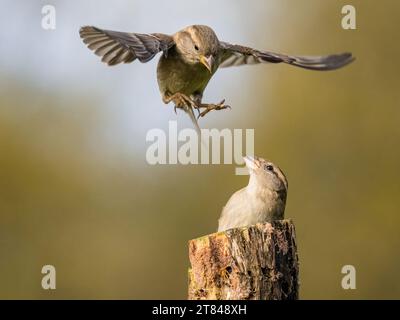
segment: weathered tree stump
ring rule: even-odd
[[[242,228],[238,228],[208,235],[189,241],[189,255],[191,266],[189,270],[189,289],[188,298],[194,300],[206,299],[229,300],[240,300],[244,299],[265,300],[298,299],[298,291],[299,285],[298,276],[299,268],[294,225],[291,220],[283,220]]]

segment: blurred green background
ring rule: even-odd
[[[295,220],[298,240],[302,299],[400,299],[400,232],[400,170],[400,112],[398,23],[400,2],[391,0],[267,1],[170,1],[157,4],[143,1],[45,1],[18,2],[1,0],[0,25],[1,48],[0,68],[0,298],[62,298],[185,299],[187,288],[187,240],[216,231],[220,211],[232,193],[246,185],[248,176],[234,176],[235,165],[147,165],[145,157],[147,131],[152,128],[167,129],[169,120],[177,119],[181,127],[191,127],[186,116],[161,103],[155,77],[156,59],[147,64],[136,63],[108,68],[80,42],[78,32],[80,25],[93,24],[104,28],[127,31],[172,33],[187,25],[199,23],[211,25],[222,40],[280,52],[309,55],[352,51],[357,58],[355,63],[340,71],[319,73],[281,65],[250,66],[219,70],[206,91],[205,101],[218,101],[225,97],[233,110],[210,113],[200,124],[205,128],[255,128],[255,154],[274,160],[283,170],[290,181],[286,216]],[[57,272],[57,290],[44,291],[41,287],[41,267],[46,264],[55,265]],[[47,31],[41,28],[41,7],[46,4],[55,5],[57,17],[57,30]],[[355,265],[357,272],[357,290],[341,289],[341,267],[347,264]],[[357,30],[342,30],[341,9],[344,4],[353,4],[357,11]]]

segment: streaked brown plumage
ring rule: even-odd
[[[86,45],[98,55],[102,57],[102,61],[111,66],[121,63],[128,63],[137,59],[141,62],[146,62],[152,59],[159,52],[163,53],[159,61],[157,71],[158,82],[162,98],[165,103],[174,102],[175,106],[184,110],[191,116],[192,120],[198,128],[193,109],[199,110],[199,116],[203,116],[212,110],[219,110],[227,108],[223,100],[218,104],[202,104],[203,93],[209,81],[218,68],[248,64],[269,63],[284,63],[307,69],[324,71],[338,69],[348,64],[354,60],[351,53],[323,56],[294,56],[258,50],[238,45],[233,45],[219,40],[214,32],[210,27],[202,25],[194,25],[185,28],[171,36],[159,33],[145,34],[121,32],[100,29],[92,26],[85,26],[80,29],[80,35]]]

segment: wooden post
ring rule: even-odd
[[[298,277],[299,268],[294,225],[291,220],[281,220],[249,227],[233,229],[205,236],[189,241],[189,255],[191,266],[189,270],[189,287],[188,298],[194,300],[206,299],[233,300],[249,299],[264,300],[298,299],[298,290],[299,286]]]

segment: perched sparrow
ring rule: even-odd
[[[250,177],[249,184],[244,188],[234,193],[228,201],[226,205],[223,209],[219,221],[218,231],[223,231],[228,229],[253,225],[257,223],[268,222],[275,220],[280,220],[284,218],[284,213],[288,187],[288,183],[284,174],[277,166],[270,162],[261,158],[247,156],[244,159],[250,172]]]
[[[353,61],[352,53],[344,53],[335,55],[307,57],[299,56],[294,56],[258,50],[238,45],[233,45],[219,40],[214,32],[210,27],[202,25],[192,25],[172,35],[168,35],[159,33],[145,34],[121,32],[100,29],[92,26],[85,26],[80,29],[80,35],[86,45],[98,55],[102,57],[102,61],[111,66],[121,63],[128,63],[137,59],[141,62],[148,62],[159,52],[163,52],[158,64],[157,73],[159,87],[164,103],[174,102],[175,108],[181,108],[189,114],[197,129],[199,129],[193,110],[196,109],[201,117],[213,110],[225,109],[229,106],[224,104],[224,100],[217,104],[202,103],[203,93],[210,79],[219,67],[225,67],[268,62],[273,64],[282,62],[292,65],[313,70],[333,70],[344,66]]]

